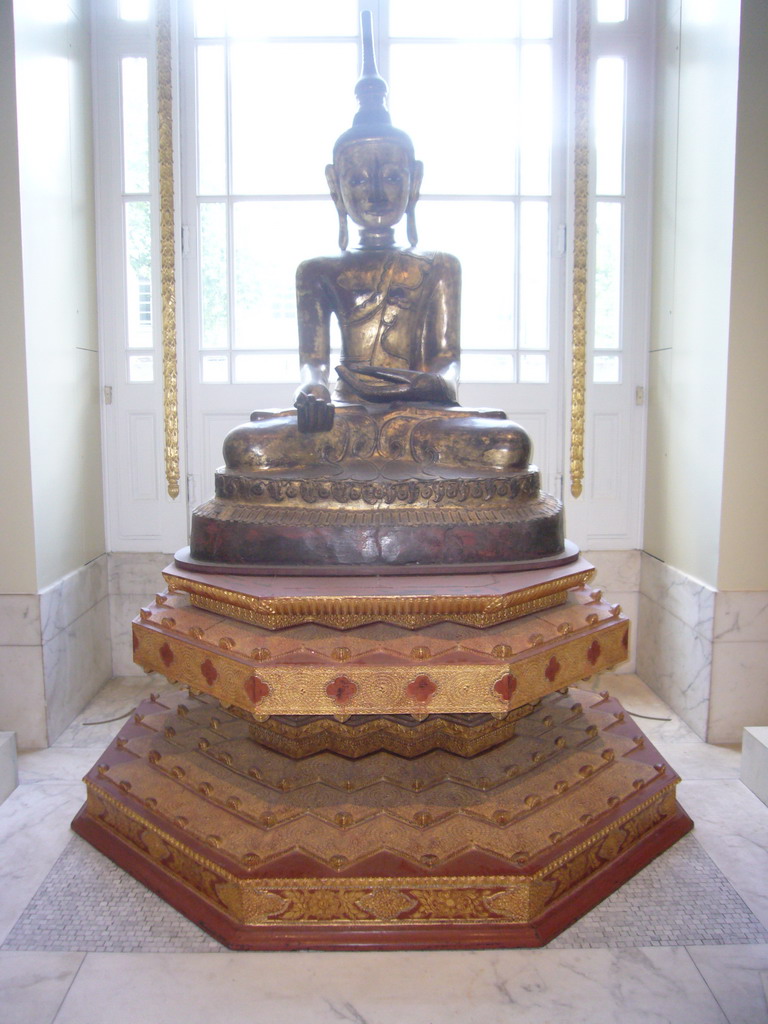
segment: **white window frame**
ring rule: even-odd
[[[530,431],[538,450],[549,453],[542,484],[566,501],[568,534],[585,548],[638,548],[641,542],[645,409],[637,400],[645,390],[649,323],[652,152],[653,4],[650,0],[631,0],[629,26],[592,26],[592,59],[618,45],[628,57],[628,107],[626,236],[632,240],[625,253],[624,282],[632,282],[623,302],[624,361],[621,385],[595,385],[588,373],[584,495],[571,500],[561,478],[568,465],[566,408],[570,377],[569,310],[568,287],[552,330],[564,336],[555,408],[545,415],[519,401],[520,389],[538,385],[464,384],[460,396],[465,405],[488,404],[504,408]],[[119,57],[125,54],[146,55],[150,62],[153,222],[157,229],[154,75],[155,26],[119,22],[117,0],[92,0],[93,17],[100,319],[104,392],[111,397],[103,416],[108,539],[111,550],[172,551],[186,542],[187,509],[183,500],[172,501],[166,494],[163,460],[163,409],[159,311],[155,303],[152,319],[157,362],[153,384],[127,384],[124,372],[124,268],[116,186],[121,179],[119,117]],[[253,385],[229,385],[225,407],[190,413],[185,436],[185,355],[191,298],[178,274],[176,303],[179,310],[179,362],[182,481],[186,476],[185,449],[195,465],[188,494],[191,506],[206,498],[212,487],[211,467],[220,461],[216,448],[225,430],[247,418],[253,407],[290,405],[295,384],[266,385],[264,401]],[[192,130],[186,105],[177,103],[189,84],[175,79],[176,161]],[[187,226],[188,163],[183,157],[176,176],[178,224]],[[554,271],[570,279],[572,238],[568,230],[562,256],[553,238]],[[185,228],[184,263],[195,257],[195,237]],[[158,259],[153,261],[152,292],[155,299],[160,295]],[[174,67],[179,74],[177,23],[174,15]],[[563,238],[560,227],[553,216],[552,233]],[[635,88],[635,75],[643,80],[643,88]],[[570,24],[570,44],[573,48],[574,26]],[[569,18],[573,20],[573,0],[569,1]],[[572,219],[565,209],[563,224]]]

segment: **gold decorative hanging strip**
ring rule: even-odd
[[[573,267],[572,348],[571,421],[570,456],[571,491],[573,497],[579,497],[582,492],[584,470],[584,442],[587,354],[587,300],[590,123],[590,33],[591,17],[589,0],[577,0],[574,133],[574,244]]]
[[[159,175],[161,302],[162,308],[163,395],[166,479],[168,496],[175,499],[179,494],[179,449],[175,259],[173,135],[173,110],[170,0],[157,0],[156,8],[157,26],[156,53],[158,109],[158,153]]]

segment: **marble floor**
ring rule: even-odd
[[[156,677],[113,679],[49,750],[20,755],[20,785],[0,808],[0,1021],[4,1024],[290,1024],[349,1022],[356,1024],[609,1024],[757,1024],[768,1021],[768,809],[739,780],[739,749],[705,745],[634,675],[611,675],[594,680],[594,689],[609,689],[637,719],[637,724],[680,774],[679,800],[697,824],[692,833],[542,950],[360,953],[235,953],[226,951],[71,833],[68,825],[85,798],[81,776],[97,759],[140,698],[168,686]]]

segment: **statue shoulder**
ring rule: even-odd
[[[408,253],[415,258],[429,263],[437,270],[443,269],[448,272],[455,273],[460,271],[460,262],[457,257],[449,253],[434,251],[408,250]]]
[[[411,255],[422,263],[428,271],[429,278],[435,286],[441,283],[456,289],[460,288],[461,276],[461,268],[460,261],[452,254],[437,251],[425,252],[410,250]]]
[[[296,287],[298,296],[319,293],[327,294],[333,290],[335,282],[338,277],[342,264],[341,256],[321,256],[302,261],[298,266],[296,272]]]
[[[298,265],[296,273],[297,278],[310,277],[319,275],[323,275],[338,269],[343,256],[339,255],[337,256],[323,256],[306,259]]]

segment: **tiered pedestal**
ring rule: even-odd
[[[168,589],[133,622],[136,662],[187,686],[190,694],[144,702],[86,778],[88,798],[73,826],[83,837],[227,945],[245,949],[332,949],[538,946],[546,942],[689,830],[691,822],[675,802],[676,775],[609,696],[566,687],[624,660],[629,626],[625,618],[586,585],[594,570],[582,560],[568,567],[525,574],[373,580],[215,578],[171,568],[165,574]]]

